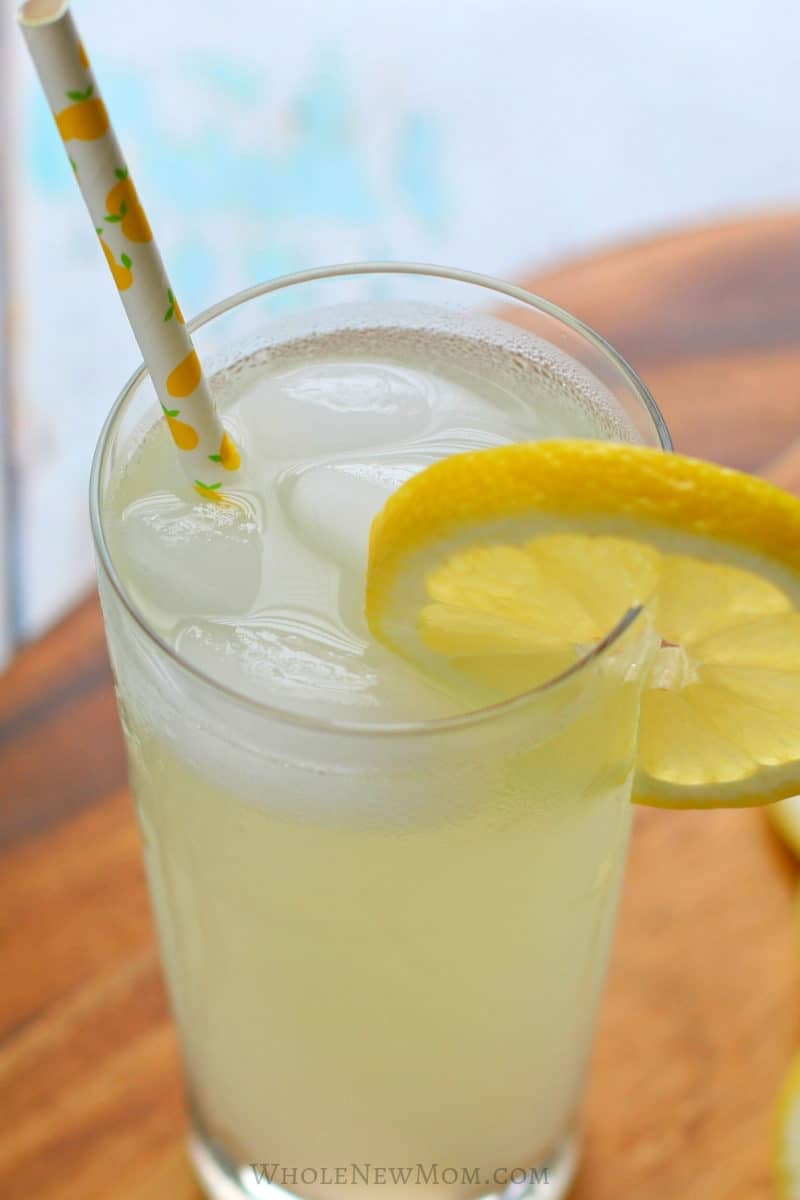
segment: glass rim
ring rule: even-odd
[[[130,595],[117,571],[105,535],[102,516],[101,483],[106,456],[129,398],[150,373],[143,361],[128,379],[110,409],[99,434],[92,461],[89,489],[91,529],[98,563],[130,618],[157,650],[206,687],[261,716],[314,733],[377,738],[441,733],[472,726],[518,710],[586,669],[620,639],[639,618],[644,606],[631,607],[602,640],[563,672],[512,698],[448,717],[417,721],[374,723],[322,719],[264,702],[217,680],[180,653],[151,624]],[[250,301],[296,285],[328,279],[384,274],[432,277],[473,285],[514,299],[559,321],[597,348],[623,376],[652,421],[662,451],[673,450],[671,435],[653,395],[632,367],[599,333],[558,305],[527,290],[489,275],[423,263],[383,261],[339,264],[292,273],[243,289],[212,305],[186,323],[190,333]]]

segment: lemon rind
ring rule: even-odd
[[[773,828],[785,844],[800,859],[800,813],[794,814],[777,803],[767,809],[767,815]],[[781,800],[788,800],[800,795],[800,782],[797,787],[787,795],[777,798]]]
[[[671,784],[647,777],[640,783],[638,776],[634,781],[632,801],[639,806],[676,810],[685,809],[740,808],[769,807],[800,793],[800,764],[794,762],[790,765],[796,769],[790,778],[769,788],[760,788],[754,782],[759,775],[749,776],[740,781],[718,784],[686,786]],[[800,844],[795,842],[792,847],[800,855]]]
[[[568,517],[632,518],[639,522],[736,545],[800,573],[800,503],[777,486],[734,470],[653,449],[608,442],[560,440],[518,444],[441,459],[407,481],[388,501],[371,528],[366,611],[374,616],[382,610],[393,579],[392,565],[470,523],[487,523],[495,519],[510,519],[530,512]],[[503,473],[496,471],[497,454],[503,455]],[[447,511],[442,509],[442,492],[447,492]]]
[[[792,1062],[780,1090],[776,1107],[774,1133],[774,1166],[778,1191],[782,1200],[798,1200],[800,1196],[800,1181],[793,1181],[791,1170],[786,1160],[787,1156],[788,1126],[794,1109],[800,1102],[800,1053]]]

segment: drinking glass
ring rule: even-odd
[[[483,710],[437,720],[367,725],[299,713],[240,694],[194,666],[161,637],[137,606],[107,538],[106,517],[113,484],[161,413],[147,374],[141,367],[118,398],[101,435],[92,472],[91,505],[100,590],[162,958],[182,1051],[191,1117],[190,1151],[204,1188],[217,1200],[291,1194],[314,1200],[369,1194],[439,1200],[498,1195],[559,1200],[576,1171],[581,1097],[626,859],[640,692],[648,641],[646,614],[632,613],[572,670],[546,685]],[[374,302],[374,325],[433,321],[444,310],[516,326],[548,347],[576,387],[610,394],[632,439],[670,449],[669,435],[649,392],[627,364],[596,334],[543,299],[489,278],[414,265],[368,264],[312,271],[255,287],[217,305],[191,323],[201,358],[233,380],[290,333],[344,330]]]

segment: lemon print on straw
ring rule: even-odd
[[[177,419],[180,413],[180,409],[168,409],[162,404],[162,409],[174,441],[180,450],[192,451],[198,446],[199,436],[196,430],[186,422]]]
[[[219,453],[209,456],[210,461],[217,462],[221,464],[226,470],[233,471],[238,470],[241,464],[241,459],[237,447],[227,432],[223,436],[221,443]]]
[[[185,398],[191,395],[200,383],[202,376],[202,371],[197,352],[193,349],[168,376],[166,383],[168,393],[175,398]]]
[[[98,230],[102,247],[111,272],[117,287],[120,292],[126,291],[132,284],[134,280],[132,268],[132,261],[128,255],[123,253],[120,257],[120,262],[117,261],[112,250],[104,240],[102,236],[102,231]]]
[[[78,45],[78,49],[79,59],[82,67],[88,70],[89,66],[89,59],[82,41]]]
[[[212,484],[205,483],[196,479],[194,486],[197,493],[205,499],[210,500],[218,504],[227,505],[231,506],[232,502],[221,491],[221,485],[219,482]]]
[[[67,98],[73,101],[70,106],[55,114],[56,125],[64,142],[73,140],[92,141],[104,136],[109,131],[109,120],[105,104],[99,96],[94,96],[94,85],[89,85],[85,91],[67,91]]]
[[[171,320],[173,316],[180,325],[185,325],[185,320],[181,308],[171,289],[168,289],[167,294],[169,305],[164,315],[164,322]]]
[[[152,231],[132,180],[130,179],[127,168],[118,168],[114,171],[118,181],[108,194],[106,200],[107,213],[105,219],[112,223],[119,223],[123,235],[130,241],[144,243],[152,241]]]

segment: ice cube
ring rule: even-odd
[[[458,708],[453,699],[393,654],[368,640],[365,628],[362,636],[318,615],[290,610],[271,610],[245,620],[186,620],[175,636],[175,646],[186,659],[215,680],[262,703],[320,719],[370,723],[429,719],[450,715]]]
[[[425,465],[417,460],[392,458],[368,463],[346,462],[307,468],[288,473],[283,478],[278,493],[294,531],[312,548],[348,570],[365,574],[370,526],[390,494]]]
[[[338,706],[372,709],[378,701],[370,694],[375,684],[374,672],[364,663],[365,643],[356,636],[329,624],[319,617],[308,617],[295,611],[270,611],[244,621],[185,621],[175,637],[176,648],[193,664],[220,682],[264,703],[308,713],[329,714]]]
[[[148,614],[155,612],[169,626],[177,619],[193,614],[232,615],[249,612],[259,592],[263,559],[263,548],[259,517],[253,507],[244,502],[228,505],[189,500],[167,493],[154,493],[127,505],[118,521],[115,540],[119,569],[125,583]]]
[[[431,388],[425,375],[400,366],[366,362],[329,362],[312,364],[280,375],[264,376],[240,402],[239,415],[256,442],[269,456],[281,459],[327,455],[371,446],[396,444],[424,434],[431,421]]]

